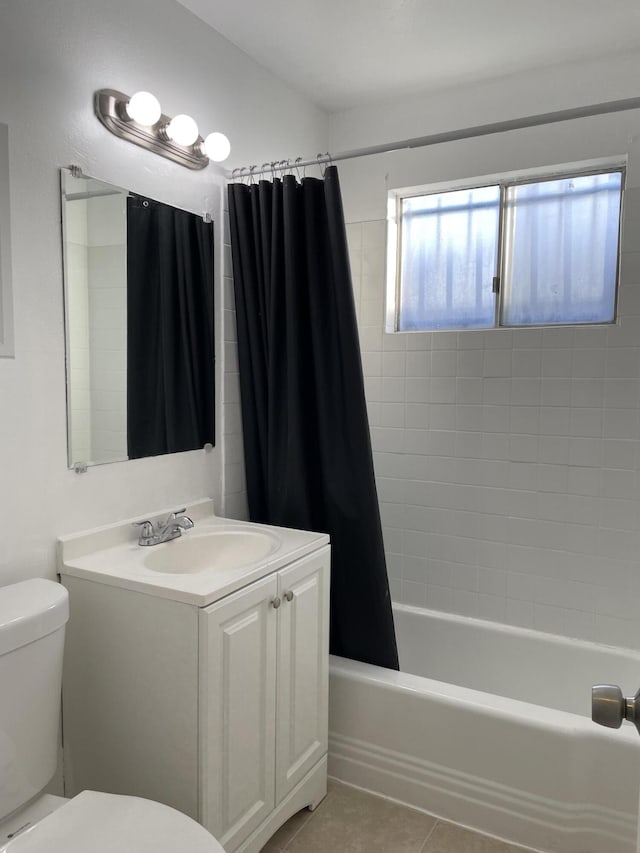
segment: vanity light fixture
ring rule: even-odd
[[[221,162],[229,156],[230,150],[229,140],[222,133],[216,132],[210,134],[204,139],[200,136],[196,122],[189,115],[181,114],[171,118],[163,114],[158,100],[149,92],[137,92],[131,97],[115,90],[103,89],[95,92],[94,103],[95,113],[104,126],[114,134],[191,169],[204,169],[210,161]]]
[[[174,142],[183,146],[192,146],[199,138],[199,132],[197,124],[194,119],[185,114],[180,114],[171,119],[165,129],[166,136]]]
[[[224,134],[217,132],[213,132],[206,137],[203,144],[204,152],[210,159],[216,162],[224,161],[230,155],[230,142]]]
[[[125,109],[128,115],[131,119],[144,126],[152,126],[156,124],[162,115],[161,107],[157,98],[149,92],[139,91],[133,95],[126,105]]]

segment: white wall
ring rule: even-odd
[[[377,475],[393,598],[411,603],[640,649],[640,387],[640,114],[636,111],[339,163],[349,237]],[[390,189],[614,155],[629,155],[620,295],[620,323],[617,327],[388,335],[384,333],[384,259],[386,191]],[[433,98],[353,111],[333,117],[332,151],[632,95],[640,65],[637,57],[624,57],[615,63],[574,66],[447,93]]]
[[[66,468],[65,372],[58,167],[77,163],[87,174],[196,212],[210,211],[218,224],[221,217],[222,183],[213,168],[194,173],[110,135],[92,114],[93,91],[106,86],[129,93],[146,88],[155,91],[168,115],[184,111],[194,115],[204,130],[219,129],[228,134],[234,150],[232,166],[282,157],[293,151],[325,150],[325,116],[172,0],[109,0],[24,0],[0,3],[0,120],[9,125],[13,275],[15,310],[15,359],[0,359],[0,585],[31,576],[52,576],[55,570],[55,542],[57,535],[213,495],[223,511],[222,406],[218,405],[217,446],[211,455],[201,451],[99,466],[80,476]],[[222,316],[222,234],[216,227],[217,399],[221,401],[224,356]]]

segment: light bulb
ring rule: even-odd
[[[158,121],[162,114],[160,103],[156,97],[150,93],[145,91],[139,91],[133,95],[126,105],[126,111],[130,118],[140,124],[146,126],[152,126]]]
[[[203,146],[204,152],[209,159],[216,162],[224,161],[230,155],[230,143],[228,139],[224,134],[218,132],[214,132],[207,135],[204,141]]]
[[[194,119],[185,114],[180,114],[171,119],[166,128],[167,136],[173,141],[180,145],[185,146],[191,145],[197,140],[199,133],[197,125]]]

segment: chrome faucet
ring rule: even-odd
[[[194,524],[191,518],[182,514],[186,511],[186,507],[170,513],[166,520],[157,522],[155,526],[153,522],[149,520],[145,520],[141,522],[135,522],[133,526],[137,526],[141,527],[138,542],[139,546],[150,546],[170,541],[181,536],[183,531],[189,530],[193,528]]]

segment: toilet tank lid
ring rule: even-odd
[[[5,654],[41,638],[64,626],[68,618],[68,592],[61,584],[41,578],[35,578],[0,588],[0,656]]]

